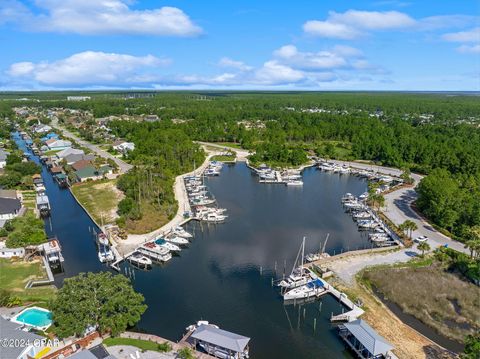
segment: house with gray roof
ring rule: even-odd
[[[394,348],[386,339],[381,336],[369,325],[361,319],[356,320],[339,326],[339,335],[358,357],[364,359],[373,359],[390,358],[394,356],[390,353]]]
[[[22,325],[10,321],[0,316],[0,327],[1,339],[6,343],[12,342],[16,345],[0,345],[0,358],[11,359],[24,359],[35,358],[38,353],[43,350],[45,341],[44,337],[22,330]]]
[[[63,159],[67,165],[71,165],[79,161],[84,160],[93,162],[95,160],[95,156],[92,154],[87,154],[89,155],[73,153],[63,157]]]
[[[60,151],[55,154],[57,158],[61,160],[62,159],[69,155],[74,154],[84,154],[84,152],[83,150],[69,147]]]
[[[9,220],[15,218],[19,214],[21,207],[21,202],[19,199],[15,198],[10,198],[0,197],[0,220]]]

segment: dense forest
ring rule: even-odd
[[[124,121],[115,121],[110,124],[113,133],[136,144],[135,150],[129,154],[128,159],[134,165],[133,169],[119,178],[117,185],[125,194],[125,198],[119,203],[120,224],[125,224],[130,230],[139,231],[152,230],[158,227],[160,223],[144,223],[155,218],[159,221],[165,221],[163,217],[155,217],[154,213],[164,214],[169,220],[176,214],[177,206],[173,191],[174,180],[176,176],[193,170],[195,165],[201,164],[205,157],[204,151],[197,145],[193,143],[183,131],[163,123],[150,124],[146,123],[136,123]],[[147,219],[140,225],[142,219]]]
[[[119,186],[127,192],[127,198],[122,202],[120,211],[127,218],[137,218],[142,211],[138,209],[145,198],[159,206],[167,205],[169,214],[173,213],[171,187],[173,176],[191,168],[194,160],[201,161],[202,156],[191,140],[238,143],[256,153],[250,160],[257,163],[264,162],[277,166],[296,165],[306,162],[308,153],[327,158],[370,160],[380,164],[410,169],[427,175],[419,189],[418,207],[438,225],[463,238],[467,229],[480,223],[480,103],[476,94],[447,93],[415,93],[281,92],[277,93],[257,92],[160,92],[112,93],[84,92],[92,99],[84,102],[67,102],[65,93],[7,94],[3,103],[41,107],[64,107],[91,110],[94,116],[157,114],[162,121],[155,124],[114,121],[111,126],[115,134],[136,143],[137,148],[130,156],[137,168],[119,181]],[[12,100],[20,97],[28,98],[20,102]],[[4,113],[9,111],[2,106]]]

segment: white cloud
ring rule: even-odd
[[[331,12],[329,15],[328,21],[335,23],[340,23],[347,24],[355,28],[375,30],[403,28],[415,25],[416,21],[406,14],[396,11],[387,11],[383,12],[373,11],[367,11],[349,10],[344,13],[339,13]]]
[[[275,51],[274,52],[274,56],[280,61],[299,69],[318,70],[343,67],[347,65],[347,61],[342,57],[331,51],[322,51],[314,53],[312,52],[299,52],[295,46],[291,45],[286,45]]]
[[[162,36],[195,36],[201,33],[202,29],[193,23],[189,17],[180,8],[164,6],[160,8],[144,10],[134,10],[129,6],[133,2],[129,0],[36,0],[35,4],[40,11],[37,15],[28,9],[24,4],[17,0],[8,0],[0,6],[0,14],[6,14],[5,21],[17,22],[27,30],[72,33],[92,35],[113,34],[153,35]]]
[[[454,42],[480,42],[480,27],[478,27],[473,29],[466,31],[457,32],[444,34],[442,37],[444,40]]]
[[[463,45],[457,48],[457,51],[461,52],[459,53],[474,54],[480,54],[480,44],[475,44],[477,45]],[[478,73],[477,76],[478,78]]]
[[[346,39],[352,39],[357,37],[361,35],[361,32],[348,25],[339,23],[335,23],[328,21],[311,20],[306,22],[303,26],[304,32],[310,35],[315,36],[331,38]]]
[[[264,63],[262,67],[256,71],[254,77],[253,82],[258,84],[267,85],[283,84],[290,83],[294,83],[298,82],[304,78],[304,74],[300,71],[294,69],[288,66],[281,64],[275,60],[271,60]]]
[[[144,73],[145,68],[155,68],[159,66],[167,65],[170,61],[167,59],[163,59],[150,55],[137,57],[130,55],[89,51],[85,51],[57,61],[51,62],[41,62],[37,63],[27,62],[21,62],[12,64],[7,72],[8,75],[13,78],[36,82],[45,85],[61,86],[106,85],[116,85],[136,83],[146,83],[158,78],[158,76]]]
[[[313,20],[307,21],[303,26],[304,33],[314,36],[330,38],[335,38],[347,40],[355,39],[367,35],[370,31],[393,30],[430,31],[441,29],[454,28],[462,28],[478,21],[478,17],[465,15],[449,15],[433,16],[415,19],[405,13],[397,11],[363,11],[350,9],[343,13],[338,13],[331,10],[325,20]]]
[[[241,61],[237,61],[227,57],[224,57],[219,60],[218,65],[221,67],[229,68],[233,68],[242,71],[248,71],[252,69],[252,67],[245,64],[245,63]]]

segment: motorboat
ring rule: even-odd
[[[160,247],[170,250],[168,251],[177,252],[181,251],[181,248],[175,244],[165,241],[165,239],[161,238],[157,238],[159,239],[155,240],[155,244]]]
[[[199,322],[198,320],[196,324],[188,325],[190,326],[186,327],[186,331],[192,331],[199,327],[199,326],[204,325],[208,325],[213,327],[217,329],[219,329],[219,327],[218,326],[211,323],[209,323],[209,321],[204,320],[200,320]]]
[[[147,242],[142,246],[137,248],[137,251],[142,254],[159,262],[165,262],[169,261],[172,257],[171,253],[170,252],[167,248],[161,247],[152,242]]]
[[[286,182],[286,185],[289,186],[303,186],[303,181],[299,180],[290,180]]]
[[[341,198],[342,203],[349,202],[351,202],[355,200],[355,196],[354,195],[350,193],[346,193],[342,198],[342,200]]]
[[[371,229],[375,228],[380,225],[375,221],[373,220],[362,220],[357,223],[360,228]]]
[[[145,255],[139,252],[134,252],[132,255],[127,258],[128,261],[133,264],[139,267],[148,267],[152,265],[152,260]]]
[[[367,219],[371,218],[371,214],[369,212],[365,211],[360,211],[355,213],[351,216],[355,219],[361,220],[363,219]]]
[[[181,226],[177,226],[171,231],[176,235],[185,238],[193,238],[193,235],[187,231],[182,227]]]
[[[108,262],[114,261],[115,260],[115,256],[108,245],[99,244],[98,253],[98,257],[99,261],[103,263]]]
[[[220,223],[221,222],[226,221],[224,220],[228,217],[227,215],[219,214],[215,212],[211,212],[201,217],[201,220],[208,222]]]
[[[304,299],[320,295],[326,293],[326,289],[325,289],[323,281],[322,282],[320,278],[316,278],[299,287],[294,288],[284,293],[283,297],[285,301],[297,299]]]
[[[109,245],[109,241],[105,233],[101,232],[99,234],[98,232],[97,239],[98,243],[104,245],[108,246]]]
[[[165,236],[164,235],[163,239],[168,242],[178,245],[182,245],[184,246],[189,244],[190,242],[186,239],[182,237],[178,236],[174,234],[170,234]]]

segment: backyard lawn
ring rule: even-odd
[[[12,296],[17,296],[25,302],[34,302],[39,301],[46,302],[53,296],[56,290],[54,286],[47,286],[25,289],[25,286],[30,279],[42,279],[47,277],[40,261],[26,262],[20,260],[0,259],[0,290],[7,290]]]
[[[170,351],[172,349],[169,343],[167,342],[160,344],[150,341],[138,339],[128,338],[123,338],[117,337],[115,338],[107,338],[102,342],[106,346],[116,346],[120,345],[137,347],[143,351],[147,351],[147,350],[151,351],[166,352]]]

